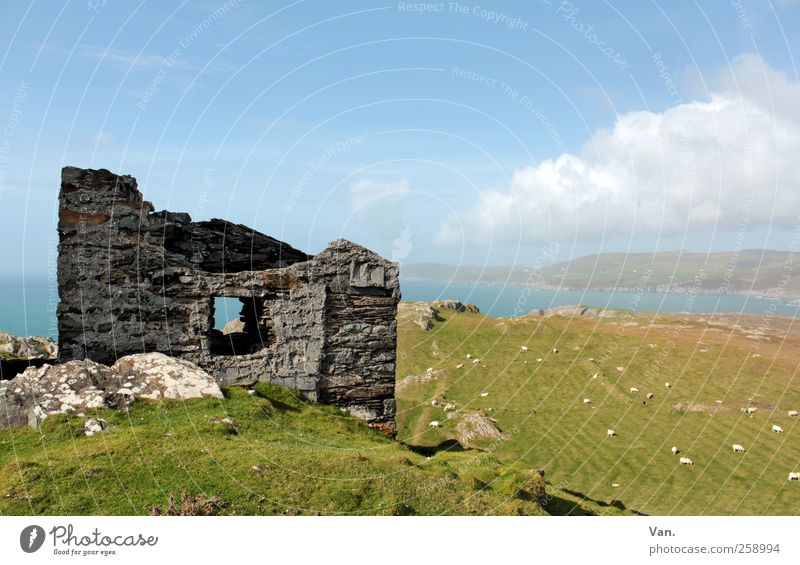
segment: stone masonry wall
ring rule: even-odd
[[[144,200],[132,176],[118,176],[106,170],[89,170],[67,167],[63,169],[60,198],[58,280],[61,301],[58,308],[59,340],[62,361],[87,358],[108,364],[127,354],[156,351],[193,361],[211,373],[220,384],[250,384],[257,381],[273,382],[298,389],[308,398],[338,406],[393,434],[396,333],[395,315],[400,296],[397,265],[364,248],[346,240],[336,240],[314,257],[247,227],[216,220],[193,222],[187,213],[155,212],[152,204]],[[214,297],[233,297],[241,299],[244,331],[225,335],[214,329]]]

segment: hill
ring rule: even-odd
[[[788,417],[788,410],[800,408],[800,389],[795,372],[800,359],[800,333],[789,318],[765,320],[754,316],[718,315],[713,317],[615,313],[609,316],[534,316],[512,319],[494,319],[477,313],[441,311],[428,332],[410,317],[400,321],[398,381],[398,405],[399,439],[411,445],[439,445],[459,438],[459,419],[447,415],[460,412],[475,412],[491,417],[506,438],[492,443],[491,452],[500,462],[545,469],[548,484],[599,504],[612,504],[650,514],[723,515],[734,514],[798,514],[799,483],[787,481],[788,473],[800,470],[799,418]],[[680,466],[670,447],[676,446],[695,462],[692,467]],[[733,443],[745,445],[747,453],[732,453]],[[772,433],[771,425],[779,424],[786,433]],[[443,422],[440,428],[428,427],[431,420]],[[758,408],[753,415],[743,412],[746,407]],[[614,429],[617,436],[607,437],[606,430]]]
[[[419,263],[404,265],[402,275],[408,280],[426,280],[497,284],[525,285],[533,281],[538,288],[570,290],[622,290],[641,289],[654,292],[689,292],[754,294],[792,299],[800,298],[800,275],[784,269],[794,264],[797,258],[793,253],[770,250],[744,250],[739,252],[695,253],[684,251],[649,253],[605,253],[559,263],[536,270],[526,266],[500,267],[459,266],[436,263]]]
[[[48,418],[40,429],[16,428],[0,430],[0,515],[119,515],[166,513],[250,515],[303,514],[479,514],[588,514],[620,512],[617,508],[597,505],[553,487],[545,495],[543,482],[533,469],[499,461],[487,452],[413,449],[387,438],[361,421],[332,408],[302,401],[293,390],[258,383],[254,397],[241,388],[226,389],[226,398],[158,402],[137,400],[129,411],[102,410],[93,415],[108,420],[108,430],[91,437],[84,436],[84,417],[60,415]]]

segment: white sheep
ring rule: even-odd
[[[460,369],[463,368],[464,364],[462,363],[458,363],[460,364],[456,365],[456,369]]]
[[[553,348],[552,352],[555,354],[558,354],[559,352],[560,351],[556,348]]]
[[[446,403],[444,407],[444,411],[447,412],[449,412],[455,410],[456,406],[454,403]]]
[[[788,480],[791,481],[800,481],[800,472],[790,472],[788,476]]]
[[[540,363],[544,360],[542,358],[538,358],[535,360],[539,363]]]
[[[616,369],[619,372],[623,372],[625,369],[625,367],[623,366],[617,366]]]
[[[650,392],[651,393],[647,393],[646,397],[648,400],[654,398],[654,393]]]
[[[483,392],[479,395],[482,397],[488,397],[489,395],[489,393],[487,392]]]
[[[743,453],[747,450],[741,445],[737,444],[733,444],[732,447],[734,453]]]
[[[772,431],[778,433],[784,433],[784,431],[782,427],[778,425],[773,425],[772,427]]]
[[[478,365],[476,364],[480,363],[480,359],[478,358],[476,358],[472,360],[472,364],[474,365]]]
[[[466,356],[467,359],[471,359],[472,357],[472,355],[468,353]]]
[[[591,378],[593,379],[597,379],[599,375],[598,373],[594,373]]]
[[[671,449],[671,453],[672,451],[673,455],[677,455],[680,451],[676,446],[674,446]]]
[[[438,420],[434,420],[429,423],[429,427],[432,428],[440,428],[440,423]]]
[[[665,382],[665,387],[667,388],[671,388],[671,384],[669,382]]]
[[[636,387],[631,387],[630,390],[631,393],[639,393],[639,389]]]
[[[692,466],[693,462],[690,458],[686,457],[680,457],[679,462],[680,465],[685,465]]]
[[[591,399],[587,398],[584,398],[583,400],[583,404],[590,404],[592,403]]]
[[[528,352],[528,347],[526,346],[521,346],[521,351],[526,352]]]
[[[747,407],[745,410],[745,412],[749,415],[751,415],[758,411],[757,407]]]
[[[616,436],[616,432],[612,429],[608,429],[607,432],[607,437],[612,437]]]
[[[796,417],[800,416],[800,412],[796,410],[789,410],[788,412],[788,416],[791,417]]]
[[[431,373],[433,372],[433,368],[431,367],[430,367],[426,369],[426,373],[430,374]]]
[[[439,401],[435,399],[434,398],[431,402],[431,407],[432,405],[434,407],[439,406]]]

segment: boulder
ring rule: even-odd
[[[111,367],[122,379],[122,388],[130,390],[133,396],[138,398],[155,399],[165,398],[172,399],[187,399],[205,397],[224,398],[219,386],[210,375],[189,361],[172,358],[161,353],[152,352],[126,356],[121,358]]]
[[[90,437],[94,435],[102,432],[106,429],[107,423],[105,419],[100,419],[90,418],[84,422],[84,432],[85,436]]]
[[[465,414],[457,426],[459,443],[466,447],[474,447],[476,442],[489,441],[503,441],[509,438],[500,431],[493,420],[477,412]]]
[[[0,383],[0,427],[28,425],[35,428],[49,415],[78,413],[100,408],[126,408],[136,398],[158,399],[162,398],[183,399],[206,397],[222,398],[222,392],[212,377],[193,364],[186,361],[173,359],[160,353],[148,353],[122,357],[112,368],[90,360],[72,361],[59,365],[46,364],[39,368],[31,367],[11,380]]]
[[[67,362],[61,365],[45,365],[39,368],[31,367],[11,380],[0,383],[0,427],[27,425],[35,428],[47,417],[54,414],[79,412],[87,410],[105,407],[105,387],[112,388],[120,382],[118,376],[108,367],[89,360]]]

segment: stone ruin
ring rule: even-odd
[[[314,257],[245,226],[219,220],[193,221],[187,213],[158,212],[144,199],[133,176],[119,176],[108,171],[64,167],[59,198],[58,317],[59,348],[61,361],[87,358],[107,365],[128,354],[156,351],[196,363],[223,385],[248,385],[261,380],[297,389],[306,398],[339,407],[392,435],[395,431],[396,310],[400,297],[398,265],[354,243],[339,238]],[[224,334],[215,327],[215,298],[237,298],[241,304],[239,331]]]

